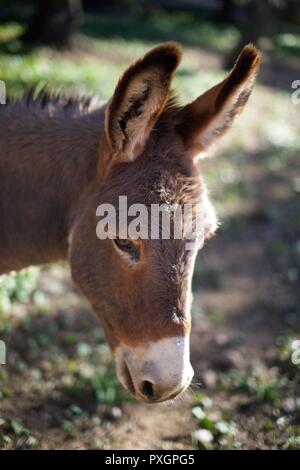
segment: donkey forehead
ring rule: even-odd
[[[127,195],[132,198],[132,203],[142,201],[151,203],[170,202],[180,198],[189,191],[191,187],[201,186],[199,175],[199,170],[192,159],[186,157],[186,152],[181,141],[176,133],[168,128],[162,128],[158,125],[156,132],[151,135],[142,153],[136,160],[128,162],[124,162],[114,165],[112,172],[106,182],[105,187],[105,192],[109,192],[113,197],[114,193]]]
[[[129,204],[141,203],[146,205],[157,204],[196,204],[200,202],[204,187],[203,182],[198,173],[193,175],[188,171],[171,161],[167,161],[163,164],[157,164],[152,160],[148,165],[144,165],[134,163],[120,165],[117,172],[108,179],[105,185],[99,193],[99,199],[103,202],[109,202],[117,207],[119,203],[119,196],[126,196]]]

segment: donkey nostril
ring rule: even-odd
[[[149,381],[146,380],[142,382],[140,388],[141,393],[149,399],[153,399],[154,397],[154,393],[153,384]]]

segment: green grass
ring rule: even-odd
[[[296,58],[299,58],[300,50],[300,34],[292,33],[280,33],[275,36],[273,44],[273,52],[280,57],[284,57],[288,56]]]
[[[193,417],[197,424],[197,429],[192,434],[193,447],[197,449],[212,450],[215,448],[239,448],[238,434],[238,430],[235,422],[227,416],[225,412],[216,411],[213,400],[212,400],[204,394],[196,393],[194,395],[194,404],[191,411]]]
[[[226,53],[233,49],[240,39],[240,32],[236,25],[217,23],[204,12],[164,11],[155,8],[145,14],[140,13],[124,15],[120,14],[116,15],[110,14],[95,15],[87,14],[81,15],[79,28],[82,38],[86,37],[93,40],[95,47],[99,50],[110,50],[112,45],[121,45],[126,43],[128,49],[127,54],[140,51],[145,46],[164,41],[175,40],[187,45],[199,47],[215,52]],[[275,34],[274,38],[268,41],[268,50],[273,54],[279,57],[285,57],[298,58],[300,53],[300,35],[298,30],[290,31],[288,26],[284,25],[279,33]],[[13,53],[18,51],[22,47],[17,38],[24,30],[26,24],[14,22],[1,25],[0,34],[0,44],[9,41],[8,50]]]
[[[241,375],[235,371],[232,371],[228,376],[230,389],[236,392],[245,392],[254,399],[260,401],[268,401],[275,403],[280,397],[282,391],[287,384],[287,378],[280,376],[279,370],[275,368],[268,369],[262,366],[255,367],[245,375]]]
[[[176,40],[184,44],[203,47],[222,52],[229,51],[235,44],[239,37],[239,33],[235,27],[221,24],[217,26],[213,23],[191,13],[185,12],[171,12],[155,11],[140,18],[133,15],[121,16],[104,15],[97,17],[93,17],[89,15],[85,15],[82,20],[81,31],[88,36],[93,38],[114,40],[121,39],[127,43],[152,43],[170,40]]]
[[[34,292],[37,286],[38,274],[38,269],[32,267],[25,270],[8,275],[4,275],[0,276],[0,315],[9,311],[11,307],[13,302],[27,302],[31,299]]]

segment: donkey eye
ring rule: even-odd
[[[138,261],[140,257],[139,251],[137,246],[131,241],[127,239],[121,239],[117,237],[113,240],[118,249],[128,254],[133,260]]]

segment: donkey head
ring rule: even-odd
[[[227,78],[184,107],[178,105],[170,93],[170,82],[181,57],[180,48],[175,44],[169,43],[155,48],[128,68],[117,85],[114,95],[106,106],[103,136],[101,143],[97,175],[82,204],[74,225],[70,250],[71,267],[74,279],[90,301],[105,330],[109,342],[116,359],[117,375],[124,387],[139,399],[149,402],[157,402],[173,398],[189,386],[193,373],[189,357],[189,337],[191,325],[191,282],[196,255],[204,240],[213,234],[216,228],[216,218],[196,163],[196,156],[202,152],[228,128],[249,97],[259,66],[259,54],[251,44],[244,48],[235,66]],[[192,249],[186,249],[186,239],[169,238],[145,239],[118,232],[111,237],[100,240],[96,235],[96,227],[99,219],[96,215],[96,207],[109,203],[120,217],[119,195],[127,196],[128,215],[134,203],[149,208],[154,204],[177,205],[191,204],[200,206],[202,225]]]

